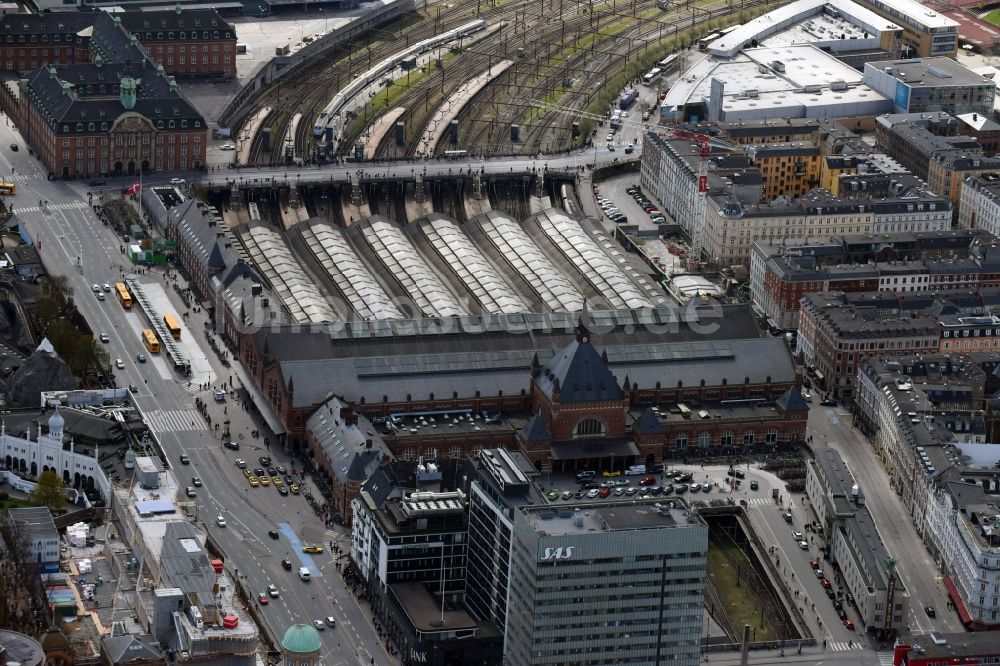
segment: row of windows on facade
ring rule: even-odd
[[[178,39],[183,40],[190,38],[194,40],[201,39],[205,40],[212,39],[234,39],[235,37],[231,31],[181,31],[177,32],[171,31],[164,32],[160,31],[155,33],[155,38],[153,32],[135,33],[140,40],[146,42],[155,40],[160,41],[165,39],[170,40]]]
[[[75,165],[75,169],[78,174],[87,173],[108,173],[110,170],[108,160],[101,160],[100,165],[100,171],[97,172],[96,163],[92,160],[87,163],[87,169],[85,170],[83,161],[78,160]],[[197,156],[193,156],[192,160],[189,165],[186,156],[182,155],[177,162],[176,169],[183,170],[189,168],[196,168],[199,162]],[[151,167],[157,171],[161,171],[165,168],[162,158],[157,158],[155,162]]]
[[[16,38],[12,35],[6,35],[6,43],[48,43],[50,40],[50,35],[45,34],[41,35],[31,35],[29,39],[24,35],[20,35]],[[67,43],[75,43],[81,45],[86,43],[82,37],[71,34],[62,35],[55,34],[51,36],[51,42],[56,43],[66,42]]]
[[[189,45],[183,44],[178,45],[164,46],[157,45],[151,48],[155,54],[162,54],[166,48],[167,53],[172,53],[176,52],[182,54],[186,53]],[[209,52],[209,44],[203,44],[199,45],[193,44],[190,47],[190,52],[196,55],[199,50],[204,54]],[[211,45],[211,51],[218,53],[220,50],[220,44],[216,43]],[[225,53],[230,53],[232,50],[232,44],[223,44]]]
[[[63,124],[61,133],[80,132],[86,131],[91,132],[100,131],[104,132],[109,131],[109,122],[100,122],[100,130],[97,129],[97,123],[91,122],[86,124],[79,122],[74,126],[76,130],[71,130],[71,125]],[[189,129],[189,121],[185,120],[178,121],[172,120],[166,121],[160,120],[156,120],[155,125],[157,129]],[[202,120],[194,120],[190,122],[193,129],[200,129],[202,126]],[[53,131],[57,131],[58,124],[49,125]]]
[[[193,66],[198,65],[197,54],[193,54],[189,63],[183,54],[178,57],[178,65],[183,66],[189,64]],[[166,62],[167,66],[172,66],[175,64],[173,55],[172,53],[167,55]],[[213,55],[212,60],[212,64],[219,65],[219,55]],[[228,65],[231,61],[231,56],[227,54],[224,57],[224,63]],[[201,64],[208,65],[208,56],[203,54]],[[162,55],[156,54],[153,59],[157,61],[162,61]]]
[[[73,155],[71,158],[71,152],[65,149],[62,154],[62,160],[68,160],[83,156]],[[200,153],[200,149],[197,145],[192,148],[192,155],[197,158]],[[183,158],[187,156],[188,152],[187,147],[181,147],[179,155]],[[155,151],[156,157],[163,157],[163,149],[157,147]],[[168,147],[167,155],[172,158],[175,153],[174,147]],[[149,149],[144,149],[141,155],[143,158],[147,158],[151,155]],[[88,150],[88,157],[92,160],[96,157],[94,149]],[[116,150],[115,157],[121,159],[124,155],[122,150]],[[101,150],[101,157],[105,158],[109,157],[107,150]],[[130,153],[130,156],[134,157],[135,153]]]
[[[116,135],[114,145],[120,146],[127,145],[138,145],[136,134],[129,134],[127,144],[123,135]],[[155,143],[160,144],[166,143],[171,144],[177,143],[177,137],[174,135],[167,136],[165,141],[163,135],[157,135]],[[91,147],[97,145],[97,137],[92,137],[87,139],[87,145]],[[148,145],[151,143],[149,134],[143,134],[141,144]],[[100,142],[100,146],[109,146],[109,137],[101,137]],[[181,134],[179,143],[183,144],[188,143],[188,134]],[[194,134],[192,143],[197,144],[201,143],[201,134]],[[71,139],[64,138],[62,144],[63,148],[67,148],[71,147]],[[84,138],[76,138],[75,143],[76,147],[84,147]]]

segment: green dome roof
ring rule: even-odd
[[[317,630],[313,626],[302,624],[296,624],[291,626],[287,629],[281,642],[282,648],[285,652],[302,654],[319,651],[321,645],[321,640]]]

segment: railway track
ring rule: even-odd
[[[302,119],[293,133],[295,155],[309,159],[315,144],[312,129],[316,116],[340,88],[374,63],[406,48],[413,43],[461,25],[472,18],[483,18],[489,21],[498,20],[516,10],[510,4],[498,7],[480,0],[478,4],[471,4],[442,13],[439,6],[434,17],[418,12],[402,17],[396,29],[375,31],[362,40],[337,47],[323,59],[304,66],[296,77],[288,81],[282,80],[262,96],[257,108],[270,105],[274,110],[264,126],[270,127],[273,141],[270,150],[265,154],[258,136],[252,138],[253,144],[247,160],[248,164],[278,163],[284,160],[285,144],[284,138],[289,134],[290,123],[296,114],[301,113]]]

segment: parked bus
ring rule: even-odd
[[[654,81],[660,76],[662,71],[659,67],[655,67],[643,76],[642,80],[644,85],[650,85]]]
[[[634,89],[627,89],[622,95],[619,101],[619,108],[622,110],[627,110],[638,97],[638,91]]]
[[[132,305],[132,299],[124,283],[120,282],[114,285],[121,305],[125,309],[131,309]]]
[[[657,63],[656,67],[660,69],[663,73],[669,73],[672,68],[677,64],[678,54],[672,54]]]
[[[142,333],[143,341],[147,349],[151,353],[160,353],[160,343],[152,329],[143,329]]]
[[[0,182],[0,195],[11,196],[16,194],[16,184],[11,182]]]
[[[711,43],[717,39],[721,36],[719,33],[711,33],[698,41],[698,46],[700,51],[706,51]]]
[[[174,340],[181,340],[181,328],[172,314],[164,314],[163,321]]]

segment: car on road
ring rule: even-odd
[[[844,619],[843,622],[843,626],[847,629],[852,631],[856,628],[852,620],[848,619]]]
[[[281,477],[277,475],[273,475],[271,480],[273,484],[277,487],[279,487],[283,486],[284,482],[282,478]]]
[[[251,475],[247,477],[248,479],[249,485],[254,488],[259,487],[260,483],[257,477],[252,475]]]
[[[190,486],[187,486],[185,490],[186,496],[189,498],[195,498],[196,496],[196,492],[194,488]]]
[[[268,605],[269,601],[269,598],[267,594],[261,591],[258,596],[258,601],[260,605]]]
[[[636,487],[630,487],[626,489],[626,496],[633,496],[637,493],[639,489]]]
[[[797,541],[802,541],[803,539],[803,535],[800,531],[792,531],[793,538]]]
[[[834,600],[833,603],[833,607],[838,611],[843,610],[843,606],[842,603],[838,600]]]
[[[819,569],[820,567],[820,563],[818,559],[814,559],[810,560],[810,567],[813,569]]]
[[[202,487],[202,482],[199,476],[193,476],[192,479],[192,485],[195,487]]]
[[[310,554],[316,554],[323,553],[325,549],[321,546],[315,545],[307,546],[302,548],[302,552]]]
[[[101,301],[105,301],[105,296],[103,292],[98,292],[96,295],[97,300]]]
[[[233,151],[235,150],[235,146],[233,144],[227,143],[220,146],[220,149],[224,151]]]
[[[145,363],[146,361],[146,356],[142,353],[138,353],[140,354],[137,354],[136,358],[139,363]]]
[[[626,491],[626,488],[622,487],[618,487],[613,491],[615,496],[620,497],[624,496]]]
[[[847,619],[847,613],[841,607],[841,609],[837,611],[838,618],[843,621]]]
[[[600,490],[595,488],[587,491],[586,496],[589,499],[593,499],[597,498],[600,492]]]
[[[101,288],[99,284],[95,283],[91,286],[92,290],[95,294],[100,292]]]
[[[280,535],[278,531],[274,529],[270,529],[268,532],[269,537],[273,539],[278,539]]]
[[[277,489],[280,495],[285,496],[289,495],[289,492],[287,487],[283,485],[276,485],[276,489]]]
[[[829,579],[823,578],[821,582],[822,587],[829,589],[832,585]]]
[[[260,476],[264,476],[265,472],[262,468],[258,467],[253,470],[255,475]]]
[[[10,145],[10,149],[14,152],[18,152],[19,150],[19,145],[15,143],[11,143]]]
[[[291,561],[287,559],[283,559],[281,563],[283,568],[288,571],[292,570],[292,565]]]
[[[927,616],[931,618],[935,618],[936,616],[936,609],[932,606],[926,606],[924,609]]]
[[[110,343],[110,339],[108,335],[104,333],[101,333],[99,337],[101,343],[106,344]]]
[[[273,466],[269,466],[267,471],[269,476],[275,476],[277,472],[276,471],[276,470]]]
[[[190,463],[190,459],[188,455],[186,454],[181,454],[180,459],[181,464],[185,465],[189,465]]]
[[[834,591],[831,586],[831,588],[826,588],[825,590],[827,597],[831,599],[831,600],[835,598],[836,595]]]
[[[260,456],[257,461],[264,467],[268,467],[271,463],[271,458],[268,456]]]
[[[285,475],[287,472],[286,468],[282,465],[279,465],[275,468],[279,475]]]
[[[104,292],[109,293],[111,292],[111,288],[110,284],[106,283],[105,282],[102,286]]]
[[[270,478],[265,475],[258,478],[260,485],[265,486],[265,487],[270,485]]]
[[[182,178],[170,178],[170,183],[174,185],[181,185],[185,184],[185,180]]]
[[[314,627],[318,630],[325,630],[326,626],[323,620],[315,620],[313,623]]]
[[[815,569],[814,573],[817,579],[824,579],[825,577],[825,573],[820,569]]]
[[[227,526],[226,520],[225,519],[222,515],[218,515],[216,518],[216,523],[218,527],[223,528]]]
[[[327,616],[325,619],[326,624],[331,628],[335,628],[336,624],[336,622],[335,618],[331,616]]]
[[[125,364],[123,360],[121,358],[117,358],[115,362],[116,368],[120,369],[124,369],[125,368]]]
[[[825,399],[820,402],[821,406],[828,407],[834,407],[837,405],[837,401],[832,399]]]
[[[560,495],[558,491],[553,490],[548,492],[547,497],[550,501],[555,501],[559,499]]]
[[[270,597],[275,598],[279,597],[279,590],[275,584],[268,584],[268,593]]]
[[[610,496],[611,492],[610,488],[606,487],[598,489],[598,496],[601,498],[606,498]]]
[[[752,480],[750,484],[750,490],[755,491],[759,490],[759,484],[756,480]]]
[[[798,544],[801,550],[808,550],[809,546],[807,542],[805,541],[799,541]]]
[[[245,460],[237,458],[235,461],[236,466],[241,469],[244,470],[247,468],[247,464],[246,464]]]
[[[228,449],[235,450],[240,450],[240,446],[239,443],[232,440],[227,440],[223,442],[223,446]]]

